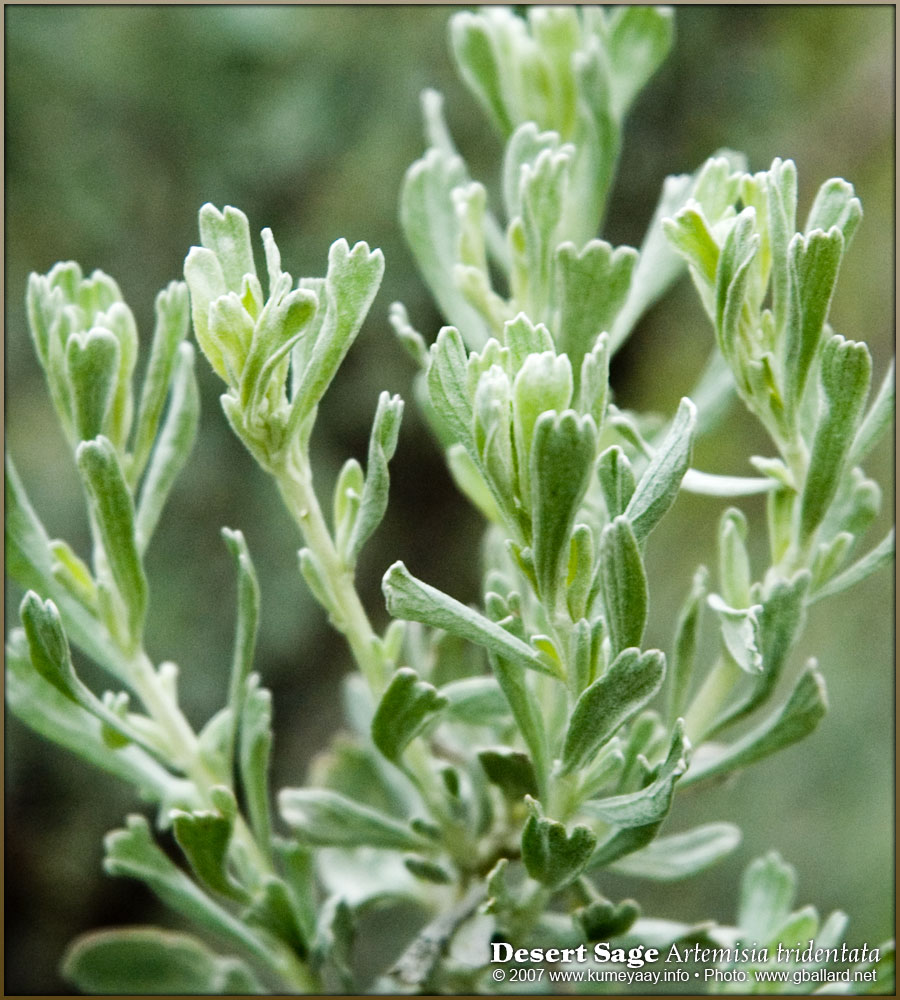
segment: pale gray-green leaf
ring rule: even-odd
[[[178,346],[188,333],[190,318],[188,288],[183,282],[171,282],[156,296],[155,307],[156,320],[150,355],[141,391],[130,473],[132,484],[139,480],[151,452],[175,367]]]
[[[528,874],[551,890],[557,890],[570,883],[582,873],[589,862],[596,843],[596,834],[584,825],[576,825],[569,834],[563,824],[541,816],[536,803],[529,796],[528,801],[531,813],[522,832],[522,858]]]
[[[591,417],[582,417],[570,410],[561,414],[543,413],[535,424],[532,444],[530,475],[531,483],[532,535],[535,567],[540,595],[548,608],[552,608],[568,562],[570,538],[577,513],[590,481],[596,452],[596,429]]]
[[[625,515],[631,523],[636,539],[641,543],[675,501],[683,478],[690,464],[691,454],[696,423],[696,408],[689,398],[683,397],[665,437],[656,450],[650,463],[638,483],[625,511]]]
[[[582,693],[572,713],[566,735],[562,758],[564,772],[570,772],[586,765],[621,726],[636,714],[660,688],[665,674],[665,657],[660,651],[652,650],[642,654],[638,648],[630,648],[622,651],[604,674]]]
[[[327,789],[283,789],[279,795],[279,809],[283,819],[295,832],[302,843],[323,846],[358,847],[364,846],[413,852],[426,844],[406,825],[384,814]]]
[[[397,762],[410,742],[425,729],[448,704],[447,699],[430,684],[419,679],[415,671],[405,666],[396,671],[381,699],[372,722],[372,739],[383,755],[393,762]]]
[[[710,867],[735,850],[741,839],[740,829],[731,823],[709,823],[682,833],[658,838],[644,848],[616,861],[610,866],[610,870],[620,874],[657,881],[675,881],[690,877]]]
[[[194,937],[153,927],[136,927],[92,932],[77,939],[69,948],[63,962],[62,975],[87,995],[116,994],[130,996],[153,994],[172,995],[213,995],[262,994],[266,991],[248,967],[238,958],[219,956]]]
[[[137,646],[141,637],[148,599],[147,584],[136,536],[134,506],[114,447],[105,437],[101,436],[92,441],[82,442],[77,451],[77,462],[94,520],[98,530],[117,591],[124,604],[127,621],[126,638],[133,649]]]
[[[119,342],[113,333],[101,328],[95,328],[85,333],[74,333],[66,344],[65,363],[71,394],[75,429],[80,440],[89,440],[104,432],[108,432],[107,417],[116,391],[120,353]]]
[[[684,735],[684,724],[679,720],[673,729],[671,743],[665,760],[658,766],[651,782],[638,791],[589,801],[582,805],[582,811],[586,814],[623,829],[645,830],[662,821],[668,813],[671,806],[675,785],[687,771],[690,747]]]
[[[389,613],[395,617],[432,626],[469,640],[501,656],[511,659],[521,665],[545,673],[552,673],[536,650],[478,612],[414,577],[400,560],[389,568],[381,582]]]
[[[370,436],[365,481],[361,497],[359,510],[349,541],[349,553],[352,559],[356,558],[365,543],[380,523],[387,508],[389,484],[388,465],[396,449],[403,410],[403,402],[399,396],[391,396],[386,392],[381,392]]]
[[[786,703],[758,726],[731,745],[724,747],[710,747],[703,756],[697,758],[683,781],[686,785],[747,766],[806,737],[815,729],[827,711],[825,684],[813,661],[810,661],[798,680]]]
[[[182,342],[177,351],[172,378],[168,410],[161,430],[155,444],[141,489],[135,520],[135,533],[140,552],[145,549],[155,529],[175,480],[187,461],[195,440],[199,423],[199,395],[194,368],[194,350],[191,344]]]
[[[613,655],[617,655],[627,647],[639,647],[647,620],[648,586],[640,550],[629,520],[625,515],[616,518],[603,529],[600,540],[600,576],[601,590]]]
[[[800,507],[800,539],[805,542],[820,524],[836,494],[845,465],[846,456],[856,435],[869,391],[871,378],[871,358],[865,344],[846,340],[838,334],[827,340],[822,352],[821,369],[822,398]]]

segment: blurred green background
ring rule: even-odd
[[[345,456],[364,458],[369,424],[381,388],[401,393],[409,402],[392,475],[392,504],[386,521],[365,552],[358,583],[375,619],[385,620],[378,581],[389,562],[402,557],[416,574],[466,600],[477,599],[479,521],[453,488],[412,401],[410,364],[385,321],[389,302],[402,298],[415,325],[431,338],[440,326],[397,228],[396,198],[405,168],[423,151],[417,97],[424,85],[444,90],[451,127],[476,177],[491,181],[500,145],[453,73],[446,42],[448,7],[12,6],[6,7],[6,444],[51,535],[87,552],[86,522],[70,457],[54,422],[23,317],[26,274],[67,258],[113,274],[148,337],[156,291],[179,274],[203,201],[241,206],[255,230],[271,225],[292,274],[323,274],[328,246],[340,235],[384,248],[388,271],[369,320],[320,411],[314,445],[323,497]],[[832,317],[836,331],[871,343],[879,380],[893,351],[894,9],[890,5],[681,7],[675,51],[634,107],[605,234],[614,243],[639,243],[665,174],[688,171],[722,145],[746,152],[752,169],[765,169],[775,155],[797,160],[802,218],[820,182],[839,174],[855,183],[866,213],[841,277]],[[801,902],[851,913],[848,939],[876,944],[891,934],[893,919],[893,588],[889,573],[861,585],[851,600],[815,607],[795,662],[819,654],[834,708],[814,737],[722,786],[678,799],[668,830],[716,818],[745,824],[745,841],[733,860],[686,886],[620,886],[651,914],[686,919],[733,919],[739,870],[754,856],[775,847],[799,869]],[[196,726],[221,706],[230,657],[232,572],[219,527],[241,527],[262,578],[263,616],[257,664],[276,701],[275,783],[297,783],[340,720],[339,680],[350,658],[309,598],[295,566],[299,540],[268,482],[230,435],[218,405],[219,383],[201,357],[199,367],[204,406],[200,440],[167,508],[148,558],[151,584],[150,654],[181,664],[183,701]],[[141,887],[101,875],[102,835],[138,806],[128,790],[39,739],[6,717],[6,993],[69,992],[56,970],[65,945],[75,934],[110,923],[169,920]],[[686,280],[644,322],[613,365],[619,404],[671,412],[700,369],[713,338]],[[651,542],[651,642],[668,646],[675,607],[698,561],[710,562],[718,503],[680,500]],[[770,451],[752,421],[735,408],[722,438],[701,443],[694,462],[709,471],[748,473],[745,455]],[[893,512],[893,448],[887,440],[868,465],[885,486],[884,511],[871,540],[884,534]],[[760,505],[750,502],[751,533],[761,543]],[[20,594],[8,583],[5,610],[13,622]],[[387,925],[387,958],[404,943]]]

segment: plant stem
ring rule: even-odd
[[[135,687],[149,714],[168,737],[174,764],[182,770],[206,800],[210,801],[212,788],[222,783],[205,762],[200,754],[198,738],[175,701],[165,689],[158,673],[146,653],[142,651],[131,660],[131,670]],[[291,988],[303,993],[316,992],[318,983],[309,969],[282,943],[268,938],[259,942],[252,952],[259,959],[265,959],[267,965]],[[260,885],[267,876],[276,875],[264,846],[259,845],[243,817],[239,813],[234,820],[233,836],[243,849],[254,879]]]
[[[312,482],[312,471],[307,457],[303,456],[302,460],[274,469],[275,474],[284,503],[299,527],[307,546],[315,554],[326,577],[335,605],[335,624],[345,635],[354,657],[370,688],[376,697],[383,692],[387,681],[385,666],[380,650],[380,641],[371,624],[355,588],[353,568],[346,565],[337,550],[318,501]]]

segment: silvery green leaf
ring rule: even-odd
[[[798,680],[786,704],[762,723],[730,746],[711,748],[702,758],[697,757],[683,784],[691,784],[709,777],[727,773],[755,762],[802,739],[814,730],[827,711],[825,684],[815,665],[815,661],[810,661]]]
[[[389,478],[388,465],[396,449],[404,404],[399,396],[382,392],[379,399],[370,437],[365,480],[358,515],[355,520],[350,538],[348,551],[351,559],[355,560],[363,546],[382,520],[388,503]]]
[[[214,302],[227,294],[228,290],[221,264],[215,254],[205,247],[192,247],[184,262],[184,277],[190,291],[192,324],[199,346],[218,375],[225,381],[229,381],[229,373],[226,367],[221,347],[211,335],[209,324],[210,307]]]
[[[510,220],[522,216],[522,173],[525,166],[534,162],[542,151],[559,149],[560,141],[559,135],[553,131],[541,132],[533,121],[527,121],[520,125],[509,138],[505,148],[503,164],[503,193],[507,216]]]
[[[871,358],[865,344],[846,340],[839,335],[834,335],[825,343],[821,358],[821,378],[822,398],[800,507],[800,539],[806,542],[821,522],[837,491],[847,455],[860,423],[871,380]]]
[[[329,249],[328,268],[323,291],[324,303],[320,298],[319,309],[324,308],[325,314],[292,401],[291,428],[296,431],[321,399],[360,329],[380,284],[384,268],[383,253],[377,249],[371,251],[366,243],[360,242],[350,249],[346,240],[340,238]]]
[[[403,231],[418,266],[446,321],[458,327],[471,347],[480,347],[490,335],[483,316],[466,299],[454,281],[454,270],[458,262],[460,225],[453,199],[453,190],[469,181],[462,158],[432,148],[406,172],[401,192],[400,215]]]
[[[129,472],[132,485],[139,480],[151,452],[175,367],[177,347],[187,335],[190,319],[188,288],[183,282],[170,282],[168,286],[157,295],[155,303],[156,320],[150,356],[141,391],[131,464]]]
[[[474,398],[473,434],[475,447],[484,471],[484,478],[496,505],[514,519],[518,517],[513,496],[516,490],[511,428],[511,388],[506,372],[496,363],[480,376]]]
[[[176,866],[155,842],[146,819],[141,816],[133,815],[128,817],[125,828],[113,831],[104,838],[105,851],[104,870],[110,875],[132,877],[144,882],[163,903],[178,913],[214,932],[268,964],[272,956],[266,944],[241,920],[209,897],[182,871]]]
[[[823,519],[819,529],[820,536],[828,537],[835,533],[848,532],[857,538],[865,534],[881,511],[882,495],[881,489],[875,481],[867,478],[859,467],[851,469],[842,476],[834,501]]]
[[[509,716],[509,705],[494,678],[485,676],[466,678],[442,686],[439,693],[447,699],[447,715],[469,725],[490,725],[500,718]]]
[[[418,368],[424,370],[427,366],[428,349],[423,336],[411,325],[405,306],[399,302],[393,302],[389,308],[388,317],[397,337],[410,355]]]
[[[605,450],[600,456],[597,471],[608,515],[611,520],[624,513],[634,493],[635,487],[635,480],[631,465],[623,450],[616,444]]]
[[[29,277],[26,298],[26,305],[29,328],[37,356],[43,369],[52,403],[62,428],[70,442],[74,442],[71,393],[65,369],[65,343],[69,336],[83,328],[86,318],[70,301],[76,295],[82,272],[76,263],[65,264],[59,263],[45,276],[32,273]],[[72,280],[63,282],[68,287],[65,291],[56,280],[67,272],[71,272]]]
[[[531,455],[534,429],[539,417],[548,411],[560,413],[568,408],[572,400],[573,378],[571,363],[566,355],[556,355],[552,350],[528,356],[515,378],[513,385],[513,412],[516,450],[520,458],[520,490],[523,497],[530,496],[526,457]]]
[[[708,591],[709,573],[705,566],[700,566],[694,575],[690,591],[678,614],[669,679],[668,717],[671,724],[684,714],[691,682],[696,663],[702,611]]]
[[[448,704],[447,699],[430,684],[419,679],[415,671],[406,666],[396,671],[381,699],[372,722],[372,737],[375,744],[384,756],[395,763],[399,761],[404,751],[411,741],[423,731]]]
[[[527,747],[534,767],[539,790],[545,794],[550,761],[548,741],[543,717],[538,701],[528,684],[527,677],[516,661],[500,656],[491,654],[489,658],[492,670],[508,703],[514,719]]]
[[[657,835],[662,822],[660,821],[641,826],[630,826],[616,830],[600,843],[591,859],[588,867],[590,871],[606,868],[617,860],[635,851],[641,850],[654,840]]]
[[[616,861],[610,866],[610,870],[623,875],[660,881],[675,881],[690,877],[717,863],[737,847],[741,839],[741,830],[731,823],[709,823],[678,834],[658,838],[644,848]]]
[[[738,342],[741,320],[741,314],[745,304],[745,295],[751,274],[751,265],[759,250],[760,236],[755,232],[756,216],[754,209],[746,208],[738,215],[723,244],[716,269],[715,279],[714,320],[720,349],[734,370],[738,356]]]
[[[729,150],[722,150],[706,161],[693,175],[673,175],[665,179],[659,200],[642,242],[628,297],[611,329],[611,353],[615,352],[627,338],[640,316],[659,299],[680,274],[683,266],[680,254],[669,240],[671,222],[691,200],[704,221],[707,217],[714,224],[730,211],[737,197],[738,172],[745,166],[742,156]],[[706,287],[713,282],[718,254],[718,244],[707,240],[701,229],[699,250],[701,259],[706,255],[708,263],[703,270],[702,287]],[[672,235],[677,242],[678,233],[673,229]],[[683,249],[690,255],[691,251],[686,245]]]
[[[415,877],[425,881],[441,885],[452,884],[453,876],[442,866],[430,860],[414,855],[406,855],[403,860],[406,867]]]
[[[50,549],[52,556],[52,571],[54,579],[63,585],[68,593],[85,608],[94,613],[96,612],[98,595],[95,581],[88,567],[64,540],[55,539],[50,542]]]
[[[790,160],[785,161],[775,158],[768,173],[762,175],[766,196],[765,214],[759,206],[757,218],[765,217],[768,230],[772,308],[776,330],[785,331],[793,310],[799,309],[799,303],[793,300],[795,289],[792,284],[789,242],[796,229],[797,176],[795,164]]]
[[[565,581],[566,589],[566,602],[572,619],[576,621],[586,616],[590,609],[591,603],[590,599],[595,576],[595,549],[593,533],[587,524],[575,524],[571,534]]]
[[[253,328],[252,336],[240,374],[239,394],[242,408],[256,409],[272,387],[280,397],[286,378],[290,352],[299,339],[307,335],[319,303],[316,294],[308,289],[300,288],[281,294],[281,288],[267,302]]]
[[[738,924],[744,933],[759,941],[768,941],[773,930],[781,926],[790,914],[796,891],[797,879],[795,869],[783,861],[776,851],[754,860],[745,870],[741,883]]]
[[[719,569],[720,587],[725,602],[733,607],[743,608],[751,605],[750,588],[752,580],[746,543],[747,533],[747,519],[739,509],[731,507],[727,509],[720,518],[718,536]]]
[[[610,66],[610,79],[612,90],[612,107],[617,118],[622,119],[636,96],[663,62],[671,47],[674,37],[674,13],[670,8],[641,6],[633,7],[612,8],[609,14],[605,43]]]
[[[685,473],[689,467],[696,423],[696,408],[689,398],[683,397],[669,429],[639,481],[624,513],[631,524],[636,539],[642,543],[675,501]]]
[[[313,852],[292,840],[276,839],[272,840],[272,850],[279,863],[279,869],[284,873],[285,885],[289,891],[296,926],[306,949],[314,934],[318,896],[313,858]]]
[[[452,51],[460,74],[465,82],[492,117],[503,134],[512,132],[513,124],[506,109],[503,80],[489,29],[484,18],[466,11],[452,17],[450,22]]]
[[[574,69],[575,53],[581,41],[582,30],[578,10],[568,7],[532,7],[527,10],[528,25],[546,66],[549,83],[551,109],[548,119],[561,134],[568,135],[573,126],[577,111],[577,81]]]
[[[106,329],[115,335],[119,344],[119,368],[115,391],[105,421],[105,433],[120,453],[124,453],[131,426],[133,414],[133,400],[132,377],[137,357],[138,335],[134,316],[125,302],[114,302],[106,311],[97,313],[94,319],[95,325]]]
[[[535,316],[544,316],[553,299],[556,252],[570,177],[574,149],[568,144],[556,150],[547,149],[539,153],[533,164],[523,165],[520,188],[522,215],[510,225],[511,255],[511,286],[514,300],[524,304],[526,312]]]
[[[152,927],[134,927],[92,932],[80,937],[67,949],[61,973],[83,993],[89,995],[117,994],[134,996],[144,994],[209,995],[264,994],[265,990],[245,963],[234,957],[220,957],[193,936]]]
[[[429,363],[426,377],[429,399],[440,422],[445,425],[453,441],[462,445],[474,456],[471,426],[472,416],[472,405],[467,388],[467,359],[466,349],[459,331],[452,327],[443,327],[429,353]]]
[[[822,336],[844,250],[844,242],[840,230],[834,227],[828,232],[814,231],[805,237],[797,234],[791,242],[789,250],[791,274],[798,307],[797,324],[789,325],[784,348],[788,396],[796,405],[800,400]]]
[[[213,300],[210,304],[208,314],[208,333],[210,341],[219,353],[224,371],[223,377],[229,386],[236,394],[241,382],[254,334],[256,323],[237,292],[232,291]]]
[[[665,657],[660,651],[652,650],[642,654],[638,648],[627,648],[620,653],[606,672],[582,693],[575,706],[568,725],[562,757],[563,773],[569,773],[585,766],[620,727],[636,714],[660,688],[665,674]]]
[[[659,766],[649,784],[635,792],[583,802],[582,811],[586,814],[623,829],[644,830],[662,821],[670,809],[676,783],[684,775],[688,765],[689,744],[684,736],[684,724],[679,720],[673,729],[671,742],[666,758]],[[600,862],[592,862],[592,867]]]
[[[582,359],[578,390],[578,409],[593,418],[598,430],[603,426],[609,399],[609,338],[604,332],[597,339],[592,350]]]
[[[361,466],[355,458],[349,458],[342,467],[335,483],[333,499],[333,513],[334,535],[336,547],[340,553],[346,554],[350,536],[358,514],[365,481],[365,477]]]
[[[732,608],[718,594],[712,593],[707,596],[707,603],[717,615],[723,641],[729,654],[742,671],[749,674],[757,674],[763,671],[763,659],[760,651],[759,626],[759,615],[763,608],[758,604],[743,608]]]
[[[843,530],[826,542],[820,542],[816,547],[811,569],[812,577],[810,590],[814,593],[828,582],[838,571],[847,558],[855,540],[854,535]]]
[[[593,902],[575,912],[574,917],[583,932],[585,939],[589,942],[607,941],[626,932],[640,915],[640,908],[635,901],[628,899],[616,905],[605,898]]]
[[[814,592],[811,598],[811,602],[827,597],[833,596],[856,585],[881,567],[888,564],[894,559],[895,547],[895,540],[894,529],[891,529],[882,541],[863,557],[838,576],[833,578],[825,585]]]
[[[136,538],[134,507],[114,446],[105,437],[100,436],[94,440],[82,442],[78,448],[76,458],[94,522],[97,527],[117,591],[124,604],[127,623],[126,641],[134,648],[138,645],[143,626],[147,603],[147,583]]]
[[[895,390],[894,363],[892,359],[878,392],[863,420],[852,446],[848,461],[850,465],[857,465],[863,461],[889,428],[893,425],[895,410]]]
[[[845,249],[849,244],[862,217],[862,206],[855,196],[853,186],[841,178],[832,178],[822,184],[817,193],[804,227],[804,233],[809,234],[815,230],[820,230],[827,233],[834,227],[840,230],[843,236]]]
[[[689,467],[682,480],[681,487],[684,491],[698,495],[729,499],[752,496],[773,491],[777,486],[776,478],[743,477],[706,473]]]
[[[229,683],[228,700],[232,730],[227,754],[229,769],[237,732],[243,716],[244,701],[248,690],[248,679],[252,666],[259,620],[260,593],[256,574],[244,536],[240,531],[223,528],[222,533],[234,561],[237,574],[237,612],[231,674]]]
[[[199,214],[199,231],[202,245],[214,253],[220,263],[227,288],[240,294],[245,274],[256,275],[249,225],[246,215],[237,208],[227,206],[221,212],[209,202],[201,207]]]
[[[199,422],[199,396],[194,367],[194,350],[191,344],[183,343],[178,346],[174,364],[167,414],[153,450],[142,485],[135,518],[135,533],[139,550],[143,552],[151,538],[175,480],[185,464],[195,441]]]
[[[530,466],[533,552],[540,596],[548,608],[554,607],[559,586],[564,580],[569,554],[570,538],[577,513],[590,481],[596,452],[596,429],[592,419],[568,410],[560,414],[552,412],[541,414],[534,427]]]
[[[575,372],[579,372],[582,358],[590,352],[599,333],[611,331],[618,313],[627,298],[638,254],[630,247],[613,248],[609,243],[597,239],[589,241],[580,251],[573,243],[563,243],[556,248],[556,271],[558,314],[556,337],[558,349],[568,354]]]
[[[279,809],[283,819],[295,832],[302,843],[323,846],[358,847],[364,846],[405,851],[415,851],[424,847],[424,842],[410,830],[408,826],[380,812],[326,789],[283,789],[279,795]]]
[[[684,258],[694,271],[698,280],[698,289],[714,286],[721,250],[699,205],[691,200],[672,218],[662,219],[663,230],[669,242],[677,253]],[[707,308],[712,302],[702,291],[701,296]]]
[[[106,430],[107,418],[116,389],[119,365],[119,341],[110,331],[100,328],[95,328],[85,333],[76,333],[70,336],[66,345],[65,359],[66,371],[70,387],[75,429],[80,440],[90,440]]]
[[[39,675],[63,695],[92,712],[94,699],[89,691],[76,675],[72,662],[69,646],[57,608],[52,601],[44,601],[33,591],[28,591],[21,603],[19,612],[24,629],[32,665]]]
[[[245,680],[245,690],[239,727],[238,767],[251,827],[259,843],[269,844],[271,831],[269,790],[269,768],[272,740],[272,725],[271,692],[259,686],[259,676],[251,673]]]
[[[489,781],[499,787],[507,797],[514,801],[519,801],[526,795],[534,796],[538,794],[537,778],[530,758],[522,752],[504,747],[478,750],[478,758]]]
[[[802,631],[805,620],[805,607],[810,581],[810,573],[804,569],[793,576],[790,580],[776,579],[768,588],[756,617],[757,625],[758,648],[762,658],[762,671],[756,678],[750,693],[746,698],[732,705],[726,713],[717,720],[713,732],[747,715],[766,700],[772,692],[781,676],[789,654],[797,637]]]
[[[353,975],[349,965],[355,926],[354,918],[350,903],[339,894],[332,894],[325,900],[318,915],[312,949],[313,960],[319,969],[329,993],[350,994],[353,988]]]
[[[81,706],[42,677],[33,667],[23,633],[17,630],[13,632],[6,650],[6,696],[9,707],[23,722],[44,738],[69,750],[95,766],[137,787],[143,796],[153,802],[181,801],[186,804],[191,800],[192,786],[171,774],[144,750],[132,743],[119,749],[112,750],[104,736],[104,725],[96,715]]]
[[[654,759],[667,743],[668,737],[667,731],[662,725],[658,712],[652,709],[647,709],[635,717],[622,737],[624,744],[622,756],[622,768],[619,780],[619,788],[631,787],[636,773],[638,782],[643,782],[645,776],[650,774],[648,759]]]
[[[250,924],[264,928],[289,945],[301,958],[307,955],[308,941],[293,895],[284,881],[272,875],[263,876],[261,886],[256,895],[250,908],[245,912],[244,917]]]
[[[601,590],[613,655],[617,655],[627,647],[639,646],[647,620],[648,588],[641,554],[628,517],[623,515],[616,518],[604,528],[600,538],[600,559],[599,566]]]
[[[228,853],[234,825],[233,819],[209,810],[190,812],[175,810],[172,814],[172,825],[175,838],[199,881],[208,889],[240,902],[249,902],[249,895],[233,878],[228,871]]]
[[[583,872],[590,859],[596,843],[596,835],[585,825],[576,825],[569,834],[563,824],[543,817],[535,800],[529,796],[526,800],[529,806],[530,814],[522,833],[522,858],[528,874],[551,890],[558,890],[569,884]]]
[[[504,334],[503,339],[505,346],[509,348],[509,354],[512,372],[517,373],[525,363],[530,355],[554,351],[554,341],[544,323],[533,324],[524,313],[520,312],[515,317],[504,324]]]
[[[509,658],[520,665],[545,673],[553,673],[536,650],[481,614],[414,577],[399,560],[389,568],[382,581],[388,611],[392,616],[432,626],[469,640],[501,656]]]

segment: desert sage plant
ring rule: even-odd
[[[113,278],[64,262],[27,283],[28,327],[83,488],[93,545],[88,559],[46,532],[9,455],[6,466],[6,568],[25,594],[7,645],[7,704],[31,728],[133,786],[152,813],[135,812],[105,838],[105,872],[141,881],[197,933],[146,927],[103,930],[75,940],[64,960],[64,975],[85,993],[488,993],[542,990],[674,992],[695,973],[710,991],[891,991],[894,946],[847,948],[845,915],[795,907],[794,870],[773,851],[747,867],[729,924],[667,921],[654,915],[652,882],[690,878],[736,849],[739,828],[716,819],[674,834],[664,824],[676,793],[734,773],[805,738],[826,716],[826,680],[803,633],[809,606],[835,597],[893,560],[894,538],[868,539],[881,497],[863,462],[894,420],[894,368],[876,375],[866,346],[829,326],[829,303],[863,210],[848,181],[825,180],[808,209],[798,205],[796,164],[780,159],[753,173],[736,153],[719,151],[691,174],[667,177],[641,248],[615,247],[600,237],[629,107],[671,48],[674,14],[664,7],[533,8],[523,16],[502,8],[453,15],[449,34],[458,70],[505,142],[496,179],[474,180],[451,137],[437,91],[422,95],[428,150],[407,172],[399,200],[403,233],[447,326],[423,336],[396,302],[390,322],[419,369],[417,396],[457,485],[485,520],[481,600],[465,604],[395,561],[382,577],[390,626],[377,629],[355,586],[359,554],[384,517],[404,402],[386,390],[377,401],[365,463],[347,458],[330,497],[322,497],[310,455],[319,404],[365,321],[386,267],[380,250],[336,240],[320,277],[292,277],[269,228],[261,230],[262,274],[250,222],[238,208],[203,205],[183,276],[157,296],[155,331],[140,366],[137,325]],[[195,439],[199,406],[190,333],[221,382],[224,419],[274,484],[295,524],[299,573],[348,646],[357,668],[345,681],[346,727],[304,786],[271,789],[272,701],[253,653],[261,608],[257,572],[240,529],[223,528],[237,583],[233,662],[221,678],[222,708],[197,732],[179,706],[179,667],[146,654],[147,548]],[[641,317],[687,269],[707,318],[709,361],[701,378],[664,417],[619,406],[609,386],[610,365]],[[655,585],[644,564],[656,528],[682,492],[717,499],[717,564],[692,574],[665,650],[644,641]],[[764,428],[770,448],[747,458],[746,476],[723,475],[692,465],[693,442],[716,429],[735,394]],[[362,914],[410,900],[424,916],[372,980],[359,981],[353,934]],[[749,542],[743,500],[765,495],[766,559]],[[80,679],[71,646],[107,670],[109,690],[94,691]],[[608,876],[633,880],[633,899],[610,894]]]

